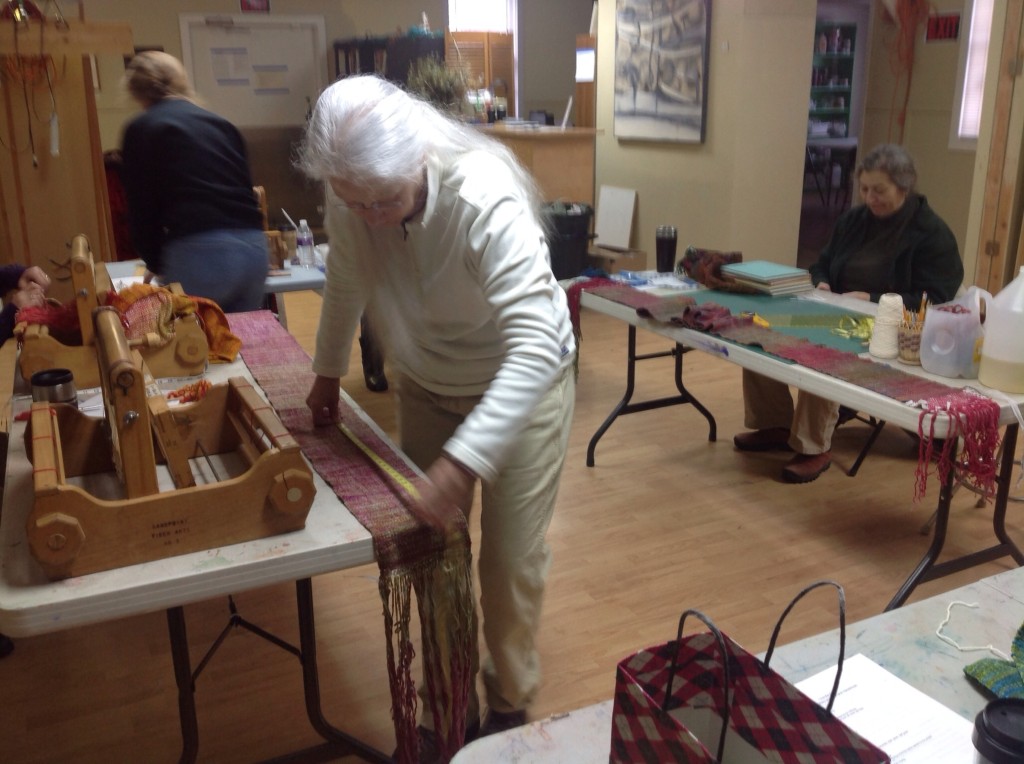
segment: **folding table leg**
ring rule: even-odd
[[[621,400],[617,404],[592,437],[588,445],[586,463],[588,467],[594,466],[596,448],[598,441],[620,415],[635,413],[674,405],[691,404],[705,417],[709,425],[709,441],[714,442],[717,436],[717,426],[713,415],[686,388],[682,380],[682,356],[691,350],[677,343],[673,350],[654,353],[638,355],[636,351],[636,327],[629,324],[627,346],[627,374],[626,389]],[[635,386],[635,375],[636,361],[672,356],[675,360],[674,379],[679,395],[633,403],[631,402]]]
[[[301,663],[307,716],[313,729],[324,739],[324,743],[268,760],[266,764],[290,762],[321,762],[332,761],[343,756],[356,756],[365,761],[383,763],[391,761],[391,757],[332,726],[323,715],[320,697],[311,580],[306,578],[296,581],[296,587],[300,648],[296,649],[271,634],[240,618],[232,603],[232,615],[229,623],[193,673],[191,663],[183,608],[179,606],[167,609],[168,626],[175,677],[178,690],[179,717],[182,736],[182,752],[179,760],[180,764],[191,764],[196,761],[199,746],[195,694],[195,679],[215,652],[231,628],[241,626],[299,657]]]
[[[198,753],[198,730],[194,694],[194,689],[183,608],[179,606],[167,609],[167,615],[173,665],[178,692],[179,717],[182,736],[182,753],[178,761],[182,764],[187,764],[195,761]]]
[[[983,563],[1009,556],[1019,565],[1024,565],[1024,554],[1007,533],[1005,526],[1005,518],[1014,463],[1014,456],[1019,426],[1015,423],[1006,427],[993,511],[993,531],[998,543],[987,548],[937,564],[938,558],[943,548],[948,526],[950,505],[955,483],[955,469],[950,469],[941,487],[939,503],[936,512],[932,543],[925,555],[886,607],[886,611],[900,607],[910,595],[918,584],[958,572]]]

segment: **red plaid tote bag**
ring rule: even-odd
[[[727,762],[731,764],[761,764],[768,762],[787,764],[878,764],[890,762],[887,754],[847,727],[829,711],[838,689],[845,649],[845,598],[841,587],[832,581],[819,581],[802,590],[786,608],[775,627],[764,662],[721,633],[709,619],[697,610],[686,610],[680,618],[676,640],[638,652],[618,663],[613,709],[610,761],[616,764],[683,762]],[[839,594],[840,636],[839,667],[827,709],[818,705],[768,667],[782,623],[796,602],[812,589],[825,585],[835,586]],[[685,620],[691,615],[704,622],[710,631],[683,636]]]

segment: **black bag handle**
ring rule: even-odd
[[[678,648],[681,642],[685,619],[688,615],[692,615],[704,623],[709,629],[715,638],[722,656],[723,678],[723,707],[721,711],[722,723],[717,753],[716,762],[722,762],[726,736],[734,695],[731,691],[732,685],[730,677],[729,659],[730,655],[723,635],[708,616],[695,609],[688,609],[682,613],[679,621],[676,640],[676,646],[669,672],[665,698],[661,712],[668,714],[674,678],[679,666],[678,662],[679,652]]]
[[[846,606],[844,589],[840,584],[832,580],[820,580],[809,585],[797,594],[785,609],[778,620],[772,633],[769,645],[763,662],[768,667],[784,620],[799,600],[812,590],[825,586],[833,586],[838,592],[840,638],[839,639],[839,654],[836,675],[826,709],[830,714],[839,688],[845,655],[846,623]]]

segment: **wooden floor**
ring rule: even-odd
[[[915,444],[902,430],[886,429],[856,479],[843,474],[868,431],[862,424],[845,425],[835,436],[835,466],[813,484],[790,487],[776,478],[785,456],[736,453],[730,437],[743,426],[738,368],[701,352],[686,355],[686,382],[718,419],[719,440],[709,443],[706,422],[689,406],[630,415],[617,422],[599,444],[595,468],[585,467],[586,442],[619,397],[624,385],[625,326],[585,311],[576,416],[559,502],[549,537],[554,553],[540,638],[545,680],[532,714],[539,718],[611,697],[616,662],[634,650],[672,638],[682,609],[700,608],[750,651],[764,650],[777,615],[801,586],[819,578],[837,579],[846,589],[850,621],[879,613],[926,550],[928,538],[919,531],[933,510],[938,488],[932,481],[926,501],[912,502]],[[14,653],[0,662],[0,760],[12,762],[172,762],[180,753],[176,695],[163,611],[17,641]],[[304,716],[298,660],[245,630],[234,629],[197,682],[201,762],[251,762],[319,742]],[[381,750],[393,748],[376,568],[368,566],[314,579],[322,693],[326,715],[333,723]],[[282,585],[236,595],[241,616],[296,643],[294,587]],[[989,545],[991,510],[976,508],[974,496],[961,489],[955,498],[948,555]],[[194,662],[209,647],[229,618],[226,598],[185,607]],[[835,626],[835,607],[824,590],[794,612],[781,638],[785,643]],[[307,349],[311,347],[320,298],[305,292],[288,296],[289,326]],[[394,427],[389,395],[364,390],[357,358],[344,387],[390,432]],[[671,394],[671,360],[654,360],[640,366],[637,398]],[[921,587],[912,599],[933,595],[1012,566],[1008,558]],[[1010,508],[1009,530],[1024,545],[1024,511],[1017,503]],[[665,342],[641,333],[641,350],[662,350]]]

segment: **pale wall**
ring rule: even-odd
[[[567,99],[574,91],[575,55],[575,36],[589,31],[593,0],[519,0],[520,107],[523,114],[532,109],[548,109],[561,118]],[[440,29],[447,25],[447,0],[305,0],[277,0],[271,4],[272,15],[322,15],[325,21],[328,50],[326,66],[329,81],[334,78],[333,40],[367,35],[384,36],[420,23],[422,10],[427,12],[432,29]],[[178,14],[199,12],[238,14],[238,0],[160,1],[86,0],[86,18],[96,21],[127,21],[131,23],[136,45],[162,45],[170,53],[181,56]],[[135,111],[122,97],[117,86],[123,71],[123,62],[116,55],[100,59],[102,88],[97,98],[104,150],[119,145],[121,126]]]
[[[615,3],[601,3],[599,16],[598,111],[597,183],[629,187],[638,190],[638,212],[634,228],[634,246],[651,253],[657,224],[675,224],[680,230],[680,251],[687,245],[742,251],[747,259],[762,258],[791,264],[796,262],[813,33],[817,4],[812,0],[714,0],[712,6],[708,101],[707,140],[701,145],[620,141],[613,134],[612,97]],[[951,151],[947,145],[958,49],[956,43],[918,45],[905,143],[917,161],[922,189],[964,246],[974,162],[973,152]],[[887,81],[888,53],[880,39],[873,39],[862,146],[870,147],[885,139],[892,90]],[[958,0],[937,0],[936,8],[963,10]]]
[[[924,43],[922,33],[917,37],[909,100],[906,106],[906,119],[901,139],[897,116],[901,109],[906,80],[905,75],[898,82],[890,64],[891,50],[897,34],[895,26],[876,15],[873,32],[863,146],[872,146],[885,142],[901,143],[911,152],[918,170],[918,190],[928,198],[930,204],[950,226],[956,236],[962,255],[967,263],[972,263],[976,255],[976,242],[967,242],[967,230],[976,152],[949,148],[950,129],[956,96],[955,89],[960,51],[960,42],[942,42]],[[932,0],[931,4],[936,12],[964,12],[961,0]],[[967,44],[969,17],[962,18],[961,43]],[[968,282],[974,273],[972,267],[965,269]]]
[[[543,0],[520,0],[519,7],[520,110],[547,109],[561,117],[568,97],[573,93],[575,68],[575,35],[589,31],[593,0],[562,0],[554,4]],[[335,76],[333,41],[354,37],[404,34],[410,26],[421,24],[421,13],[426,11],[432,30],[447,26],[447,0],[287,0],[274,0],[271,15],[318,15],[325,20],[327,51],[324,64],[328,82]],[[322,216],[320,189],[301,176],[290,164],[292,148],[301,136],[301,127],[287,128],[242,128],[249,148],[254,182],[266,186],[272,225],[284,221],[278,211],[284,206],[294,218],[305,217],[317,226]],[[87,18],[96,21],[128,21],[132,26],[135,45],[161,45],[169,53],[181,56],[179,13],[238,14],[238,0],[203,0],[187,2],[125,2],[121,0],[87,0]],[[103,150],[119,147],[124,125],[138,110],[122,93],[123,61],[118,55],[98,58],[101,88],[96,97]]]
[[[277,0],[271,4],[272,15],[315,15],[325,17],[327,52],[325,64],[328,81],[334,79],[333,40],[368,35],[387,35],[421,23],[421,13],[426,11],[432,28],[443,28],[447,20],[447,0],[343,0]],[[132,0],[85,0],[86,19],[93,21],[127,21],[132,25],[134,45],[160,45],[171,54],[181,57],[179,15],[185,13],[239,14],[238,0]],[[104,150],[119,146],[122,125],[136,110],[121,94],[118,84],[123,73],[123,61],[117,56],[100,57],[101,90],[96,96]]]
[[[519,0],[519,54],[518,58],[520,82],[519,116],[526,117],[531,109],[545,110],[554,113],[557,124],[563,116],[568,98],[573,94],[575,87],[575,35],[589,33],[593,0]]]
[[[713,0],[706,143],[693,145],[616,140],[613,133],[612,98],[615,2],[599,4],[598,99],[597,183],[630,187],[638,190],[638,212],[634,228],[634,245],[653,253],[654,228],[661,223],[679,227],[681,249],[690,243],[705,247],[742,250],[748,256],[792,263],[796,260],[811,51],[816,4],[814,0]],[[918,162],[922,190],[950,225],[964,249],[975,153],[948,150],[947,139],[958,49],[954,43],[928,45],[919,43],[905,141]],[[572,83],[575,35],[589,30],[590,0],[520,0],[521,106],[561,111]],[[328,41],[363,34],[381,34],[419,23],[421,11],[426,10],[434,27],[446,24],[447,4],[444,0],[293,0],[272,5],[281,14],[324,15]],[[171,53],[180,54],[179,12],[237,13],[235,0],[174,1],[125,3],[121,0],[87,0],[86,11],[89,20],[126,20],[132,23],[136,44],[162,44]],[[885,26],[875,23],[862,147],[887,139],[892,91]],[[134,112],[122,99],[116,84],[124,67],[115,56],[100,59],[101,85],[98,101],[104,149],[118,146],[122,124]],[[963,10],[959,0],[935,0],[938,10]]]
[[[706,139],[704,145],[621,141],[614,136],[612,95],[614,36],[614,2],[600,5],[598,69],[598,116],[597,183],[635,188],[638,192],[638,212],[634,228],[634,245],[652,254],[655,228],[661,223],[678,226],[680,254],[687,245],[741,251],[747,259],[759,258],[795,263],[801,196],[815,7],[815,0],[716,0],[712,5]]]

